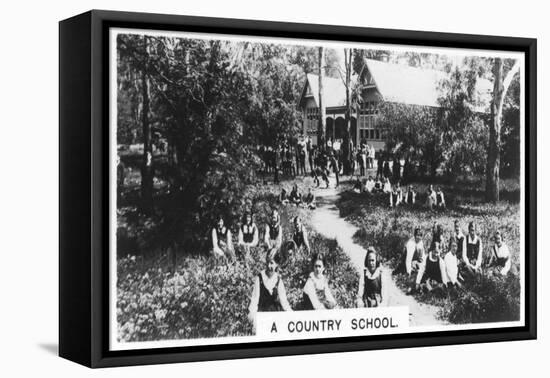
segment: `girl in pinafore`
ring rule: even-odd
[[[377,253],[373,247],[369,247],[366,254],[364,264],[364,272],[360,275],[359,286],[357,296],[357,307],[378,307],[384,305],[388,301],[385,294],[386,284],[385,275],[381,266],[379,258]]]
[[[266,268],[262,271],[254,278],[254,282],[249,309],[249,317],[250,321],[255,322],[256,312],[262,312],[285,311],[292,311],[287,298],[284,284],[281,277],[278,273],[279,262],[278,261],[278,254],[276,250],[269,250],[266,256]]]
[[[246,211],[242,218],[242,224],[240,228],[238,234],[238,244],[241,250],[245,262],[247,265],[250,254],[251,248],[258,246],[258,229],[255,223],[254,223],[252,214],[250,211]]]
[[[337,304],[335,299],[330,290],[326,276],[324,275],[325,263],[325,258],[319,254],[314,256],[313,260],[313,270],[310,274],[303,289],[304,295],[304,309],[309,310],[322,310],[335,308]]]
[[[211,238],[213,249],[212,251],[215,257],[218,257],[233,260],[235,259],[235,255],[233,247],[232,240],[231,231],[225,226],[223,217],[220,215],[218,218],[216,226],[212,228],[211,234]]]
[[[500,231],[496,231],[494,237],[494,241],[495,243],[491,249],[491,252],[488,263],[488,268],[492,269],[493,273],[496,273],[502,275],[506,275],[509,271],[511,267],[511,258],[509,248],[503,240],[502,235]]]

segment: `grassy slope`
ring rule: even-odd
[[[264,268],[264,254],[257,248],[253,253],[253,262],[247,270],[241,261],[231,265],[218,264],[206,256],[190,256],[181,251],[175,266],[169,256],[164,254],[146,258],[129,256],[118,260],[117,305],[117,316],[119,327],[118,338],[123,341],[137,341],[184,338],[198,338],[248,335],[252,334],[252,328],[247,318],[250,293],[254,275]],[[318,235],[308,227],[312,253],[324,252],[327,256],[327,273],[335,296],[340,307],[352,307],[357,283],[356,274],[347,257],[334,240],[328,240]],[[280,268],[291,306],[299,310],[302,300],[302,289],[310,269],[310,256],[295,254]],[[249,189],[256,199],[254,205],[255,221],[262,231],[272,207],[276,205],[276,198],[281,187],[277,185],[261,185]],[[281,208],[282,223],[285,240],[289,238],[290,230],[289,223],[294,215],[300,214],[307,224],[311,212],[291,206]],[[311,178],[296,180],[303,192],[311,183]],[[283,186],[289,188],[292,182],[284,182]]]
[[[448,186],[443,186],[450,209],[443,211],[429,211],[421,206],[409,207],[403,206],[393,210],[387,206],[386,196],[380,195],[370,196],[349,191],[344,191],[338,204],[341,214],[360,228],[355,237],[355,241],[365,247],[372,245],[380,252],[382,257],[391,267],[395,267],[402,257],[404,243],[412,234],[415,227],[421,227],[424,231],[424,241],[427,246],[431,240],[431,230],[434,222],[442,224],[448,236],[452,230],[455,218],[459,220],[465,232],[469,221],[475,221],[487,252],[492,244],[490,240],[496,228],[501,230],[511,251],[513,264],[512,273],[505,279],[482,276],[465,286],[464,290],[457,292],[441,292],[415,295],[417,300],[439,306],[441,310],[439,316],[454,323],[463,323],[514,320],[519,318],[519,277],[518,279],[520,238],[519,227],[519,204],[514,201],[516,185],[509,182],[504,184],[506,197],[512,201],[502,201],[495,205],[482,203],[478,184],[462,184],[460,191]],[[404,275],[397,275],[396,279],[399,286],[405,289],[408,283]],[[427,185],[416,183],[415,187],[421,194],[426,191]],[[425,199],[420,194],[420,203]]]

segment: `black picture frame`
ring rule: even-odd
[[[536,141],[537,39],[396,30],[199,17],[93,10],[60,22],[59,27],[59,147],[60,222],[59,230],[59,356],[90,367],[149,364],[350,351],[535,339],[537,334],[536,301]],[[525,164],[525,243],[525,327],[503,328],[309,340],[113,351],[108,348],[108,320],[109,292],[108,276],[109,226],[108,156],[109,136],[109,107],[108,30],[115,27],[260,36],[264,37],[294,38],[477,49],[525,52]]]

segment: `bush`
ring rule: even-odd
[[[230,265],[217,263],[209,257],[200,254],[181,256],[174,267],[164,255],[153,257],[149,254],[140,257],[126,256],[118,259],[117,306],[118,340],[127,342],[138,341],[237,336],[252,335],[252,324],[247,320],[249,302],[254,276],[265,267],[265,254],[262,248],[252,250],[252,262],[248,268],[240,261]],[[340,307],[353,307],[358,277],[348,257],[337,245],[335,240],[327,240],[309,229],[309,236],[312,252],[325,254],[327,262],[326,273],[333,293]],[[279,268],[291,307],[296,310],[302,309],[303,293],[302,289],[311,270],[311,256],[303,252],[293,255]],[[277,188],[266,186],[250,187],[247,195],[255,199],[253,207],[256,215],[255,220],[260,229],[269,218],[270,210],[276,206]],[[281,207],[281,217],[285,240],[290,238],[290,220],[299,214],[307,224],[310,212],[291,206]],[[309,179],[298,183],[302,191],[309,184]]]
[[[470,283],[462,290],[458,293],[458,297],[449,303],[446,317],[453,323],[479,323],[511,321],[520,319],[520,281],[515,275],[509,274],[507,277],[480,275],[475,278],[474,282]]]
[[[443,191],[447,193],[449,208],[444,211],[429,211],[421,206],[391,209],[377,196],[362,195],[351,192],[343,192],[337,204],[342,215],[360,228],[355,235],[355,241],[365,247],[373,245],[392,270],[402,261],[404,244],[413,234],[414,227],[420,227],[424,232],[424,243],[427,247],[432,238],[432,228],[434,221],[444,226],[447,239],[457,218],[461,221],[461,226],[465,232],[469,221],[475,221],[478,226],[478,231],[484,245],[484,258],[488,258],[491,237],[496,229],[501,230],[512,254],[512,269],[506,277],[484,275],[477,277],[475,281],[465,283],[463,289],[453,292],[446,291],[414,294],[418,301],[441,307],[440,316],[453,323],[474,323],[519,320],[520,281],[517,273],[520,268],[519,204],[503,201],[495,205],[482,203],[482,193],[474,189],[471,185],[461,185],[461,190],[445,185]],[[405,290],[410,283],[407,276],[400,274],[395,276],[398,286]],[[421,194],[427,185],[414,185]],[[515,190],[511,183],[507,183],[507,191],[511,192]]]

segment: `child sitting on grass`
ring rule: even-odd
[[[373,192],[375,185],[375,183],[372,176],[369,176],[365,184],[365,188],[364,191],[370,194],[371,193]]]
[[[437,189],[436,193],[435,191],[435,199],[436,197],[435,205],[437,208],[444,209],[446,208],[445,197],[443,193],[442,189],[440,186]]]
[[[395,185],[394,185],[390,194],[389,195],[389,206],[392,207],[397,207],[402,201],[402,197],[401,190],[397,184]]]
[[[459,283],[458,264],[459,260],[457,255],[458,247],[458,242],[456,238],[452,237],[449,242],[449,249],[444,257],[445,274],[444,281],[449,288],[453,287],[457,288],[461,286],[460,281]]]
[[[248,265],[248,260],[250,257],[250,252],[252,248],[258,246],[258,229],[256,225],[253,221],[253,217],[251,211],[246,211],[242,218],[242,224],[239,229],[238,236],[238,245],[241,250],[244,260],[246,265]]]
[[[282,188],[279,197],[279,203],[283,205],[285,205],[289,203],[288,193],[287,192],[285,188]]]
[[[475,274],[481,272],[481,267],[483,252],[483,247],[481,239],[477,234],[477,229],[476,225],[472,220],[468,227],[468,234],[466,235],[465,246],[466,249],[462,255],[463,260],[461,264],[461,275],[467,279],[472,279]]]
[[[278,255],[276,251],[270,250],[266,255],[266,267],[259,274],[255,276],[253,286],[249,308],[249,320],[255,324],[257,312],[292,311],[288,301],[284,284],[281,277],[278,272],[279,266]]]
[[[414,231],[414,236],[409,239],[405,245],[404,250],[403,258],[401,262],[398,266],[393,273],[396,274],[404,273],[411,277],[412,277],[413,273],[417,272],[420,266],[423,262],[425,258],[425,253],[423,239],[423,232],[418,226]]]
[[[218,218],[217,225],[212,229],[211,236],[211,240],[213,248],[212,252],[215,257],[219,258],[228,259],[233,261],[235,259],[235,255],[232,242],[231,232],[224,224],[224,220],[221,214]]]
[[[338,306],[337,305],[336,301],[329,287],[327,278],[324,274],[326,264],[323,256],[317,253],[312,260],[313,262],[313,270],[309,275],[303,289],[304,299],[304,306],[306,310],[317,310],[332,309]]]
[[[353,187],[353,191],[358,194],[360,194],[362,191],[362,184],[360,178],[358,177],[355,182]]]
[[[267,249],[279,251],[282,245],[282,228],[280,222],[280,218],[279,213],[277,209],[273,209],[270,222],[265,226],[264,238],[264,242]]]
[[[416,191],[415,191],[413,186],[411,185],[409,185],[408,189],[405,194],[403,201],[405,204],[410,205],[414,205],[416,200]]]
[[[310,187],[308,190],[308,194],[305,196],[304,201],[304,207],[305,207],[312,210],[316,208],[315,199],[315,197]]]
[[[426,206],[428,209],[432,210],[435,206],[437,202],[436,194],[434,188],[433,190],[433,185],[429,185],[429,187],[427,191]]]
[[[416,286],[414,291],[418,291],[420,289],[424,289],[428,291],[432,291],[435,288],[441,287],[441,285],[446,283],[446,270],[445,263],[441,255],[442,247],[440,243],[436,242],[426,258],[419,268],[416,280]]]
[[[504,242],[500,231],[496,231],[494,235],[494,243],[495,243],[491,249],[491,253],[488,262],[488,268],[490,273],[504,276],[507,275],[511,267],[511,257],[510,252],[508,246]]]
[[[380,262],[380,258],[373,247],[369,247],[366,254],[364,264],[364,269],[360,277],[356,302],[357,307],[378,307],[387,303],[386,286],[386,277]]]
[[[295,184],[290,194],[289,199],[290,202],[295,205],[298,206],[300,205],[302,201],[302,197],[298,190],[298,186]]]

